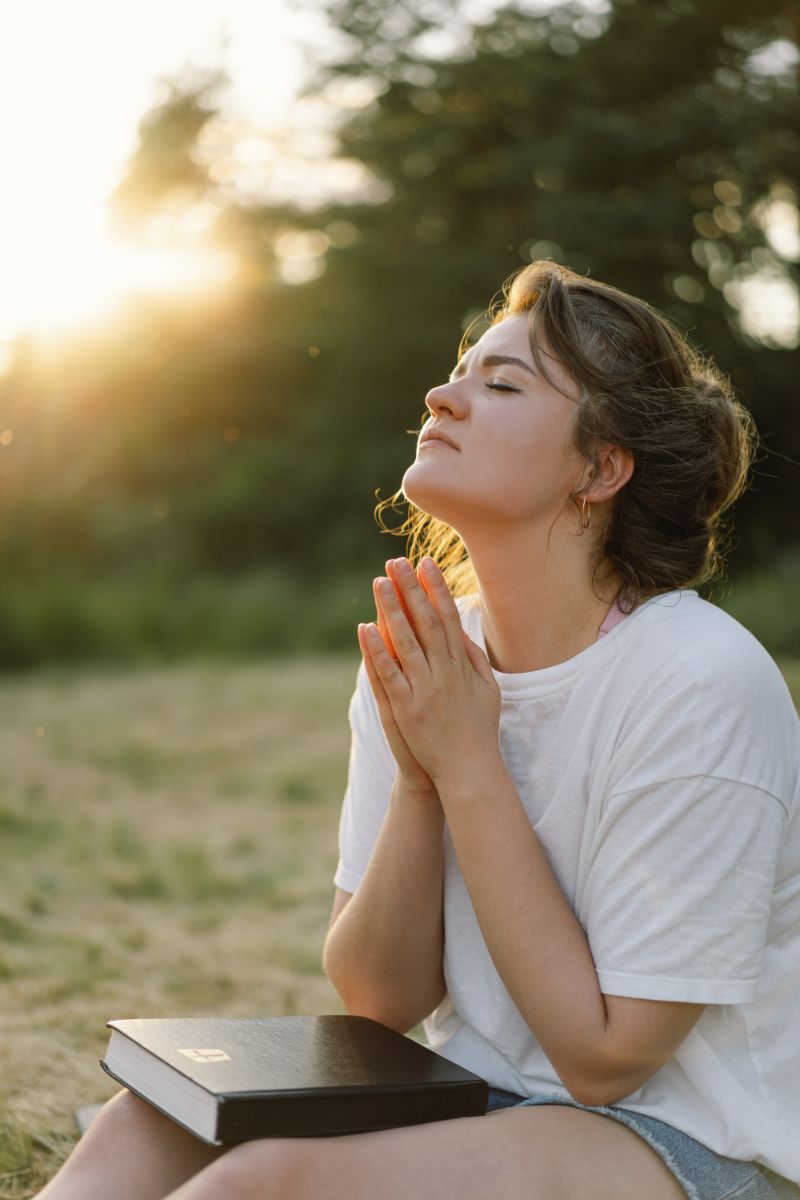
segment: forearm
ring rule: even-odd
[[[541,1045],[564,1085],[578,1100],[606,1037],[608,1018],[588,940],[562,892],[505,767],[501,763],[482,774],[439,789],[454,847],[484,938],[496,968],[519,1011]]]
[[[436,796],[428,799],[408,794],[396,786],[380,833],[361,884],[328,933],[323,954],[325,971],[351,1014],[369,1016],[405,1033],[437,1007],[445,992],[443,973],[442,853],[443,812]]]

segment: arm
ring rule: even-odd
[[[513,783],[501,759],[477,776],[438,785],[454,846],[487,947],[509,993],[567,1089],[579,1102],[591,1105],[610,1105],[640,1087],[667,1061],[701,1015],[705,1005],[603,996],[588,940],[562,892],[521,803]]]
[[[503,982],[567,1089],[584,1104],[609,1104],[635,1091],[669,1059],[703,1012],[703,1004],[639,1000],[603,995],[587,937],[559,886],[501,757],[498,735],[501,696],[486,655],[463,635],[461,620],[441,574],[430,564],[427,570],[439,623],[419,585],[412,578],[403,587],[414,630],[392,594],[381,602],[399,660],[392,660],[379,637],[369,636],[373,672],[377,674],[405,742],[438,791],[461,869],[488,949]]]
[[[350,1014],[370,1017],[403,1033],[412,1028],[438,1005],[445,993],[443,970],[442,858],[443,813],[435,791],[429,795],[411,792],[396,782],[382,827],[360,887],[343,908],[338,896],[323,952],[323,967]]]

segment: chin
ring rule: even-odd
[[[532,510],[530,497],[520,496],[519,489],[504,491],[498,481],[474,478],[464,487],[463,480],[448,480],[443,472],[429,471],[425,465],[414,462],[407,468],[401,482],[401,491],[406,500],[432,518],[446,524],[465,541],[471,536],[490,531],[503,535],[520,522],[527,524],[536,516],[536,510]]]
[[[421,464],[415,462],[408,467],[401,482],[401,490],[406,500],[431,517],[444,522],[454,528],[464,506],[459,506],[457,497],[453,493],[452,487],[447,487],[442,478],[425,469],[419,470]]]

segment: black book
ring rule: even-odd
[[[330,1015],[261,1018],[179,1018],[114,1020],[107,1023],[112,1031],[102,1068],[117,1081],[202,1140],[217,1146],[265,1137],[340,1135],[486,1113],[488,1086],[484,1080],[411,1039],[367,1017]]]

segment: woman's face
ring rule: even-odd
[[[516,523],[549,527],[568,504],[570,495],[586,483],[587,463],[571,443],[577,404],[552,388],[536,369],[529,343],[527,315],[514,315],[491,327],[466,353],[447,382],[432,389],[425,399],[431,415],[423,427],[422,435],[436,429],[452,440],[453,446],[420,438],[414,463],[404,472],[402,492],[414,505],[465,535],[485,525]],[[572,395],[577,389],[554,360],[546,357],[549,372]],[[515,358],[518,364],[485,361],[498,356]]]

